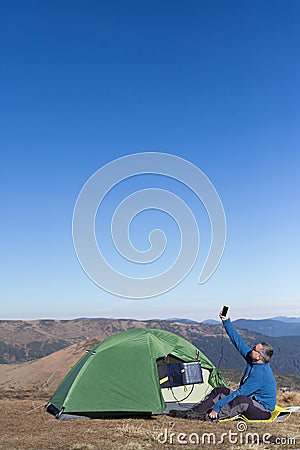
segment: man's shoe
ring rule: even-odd
[[[190,410],[187,415],[187,419],[194,420],[206,421],[207,419],[207,414],[205,413],[199,413],[195,411],[191,410]]]
[[[175,409],[171,410],[168,413],[169,416],[178,418],[182,418],[186,419],[188,414],[191,411],[189,410],[173,410]]]
[[[191,409],[187,410],[170,410],[168,414],[172,417],[180,418],[184,419],[195,420],[200,420],[205,421],[207,420],[207,416],[206,413],[199,413]]]

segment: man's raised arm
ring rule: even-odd
[[[252,350],[245,342],[238,332],[237,332],[230,319],[228,316],[223,316],[220,312],[220,317],[222,321],[224,327],[231,341],[242,356],[246,359],[247,354]]]

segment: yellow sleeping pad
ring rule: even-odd
[[[288,419],[291,414],[291,411],[282,407],[278,405],[276,405],[274,410],[270,418],[266,420],[251,420],[245,417],[243,414],[239,414],[231,418],[222,419],[217,422],[222,422],[236,420],[243,420],[247,422],[267,422],[280,421],[284,421]]]

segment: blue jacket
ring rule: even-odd
[[[247,365],[243,376],[241,380],[239,388],[217,402],[213,408],[214,411],[219,412],[222,407],[239,395],[244,395],[252,398],[253,397],[267,409],[273,411],[276,404],[276,381],[270,366],[269,363],[256,363],[251,358],[251,353],[252,349],[246,344],[229,319],[226,319],[223,323],[225,329],[230,339],[237,349],[247,362]]]

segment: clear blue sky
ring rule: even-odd
[[[231,305],[232,317],[264,318],[276,315],[299,316],[300,192],[299,162],[300,62],[300,4],[298,0],[273,0],[242,2],[238,0],[176,1],[18,1],[2,2],[0,15],[1,69],[1,265],[1,318],[20,318],[127,317],[140,318],[189,317],[198,320],[216,316],[223,303]],[[163,295],[147,300],[128,300],[108,294],[97,286],[85,275],[76,257],[72,241],[72,215],[77,196],[86,180],[103,165],[121,156],[147,151],[171,153],[186,159],[197,166],[210,178],[222,199],[227,219],[227,241],[222,261],[212,278],[205,285],[198,285],[197,280],[208,242],[204,231],[203,251],[190,274],[180,285]]]

